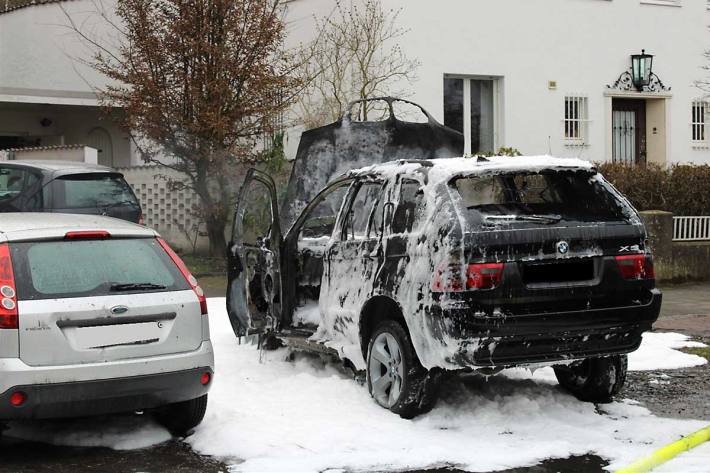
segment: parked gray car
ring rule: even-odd
[[[30,160],[0,161],[0,212],[44,212],[103,215],[143,224],[143,216],[139,201],[121,173],[109,167],[92,164],[77,162]]]
[[[182,435],[201,422],[207,405],[207,393],[211,384],[214,362],[204,293],[181,260],[156,232],[145,227],[110,217],[40,213],[7,213],[0,218],[0,421],[81,416],[152,409],[157,419],[177,435]]]

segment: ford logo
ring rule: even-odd
[[[110,310],[111,313],[116,315],[126,313],[128,310],[128,308],[124,306],[114,306],[116,307],[112,307]]]
[[[569,249],[569,245],[568,242],[564,241],[559,241],[556,246],[557,250],[558,253],[563,255],[568,253]]]

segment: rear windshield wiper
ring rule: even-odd
[[[120,292],[123,291],[146,290],[155,290],[166,289],[166,286],[158,284],[150,283],[118,283],[114,284],[111,284],[110,289],[112,291]]]
[[[526,221],[546,223],[555,223],[559,222],[563,218],[559,215],[548,215],[526,214],[520,215],[488,215],[483,218],[487,221],[496,220],[505,220]]]

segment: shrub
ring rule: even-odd
[[[710,165],[685,165],[678,164],[667,167],[656,164],[648,164],[644,166],[633,166],[616,163],[605,162],[597,165],[598,170],[621,192],[627,197],[638,210],[661,210],[668,211],[680,216],[705,215],[710,215]]]

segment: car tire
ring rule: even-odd
[[[370,394],[379,405],[409,420],[434,408],[437,400],[440,371],[428,371],[419,362],[409,335],[398,321],[388,320],[379,324],[370,338],[367,354],[367,385]]]
[[[157,421],[171,432],[171,434],[177,437],[185,437],[198,425],[202,422],[206,411],[208,395],[206,394],[200,397],[186,401],[172,404],[162,407],[156,411],[155,416]]]
[[[560,366],[554,367],[555,374],[560,385],[579,399],[586,402],[603,403],[611,402],[614,396],[620,392],[625,382],[627,373],[627,355],[615,355],[606,357],[586,359],[579,363],[567,366]]]

